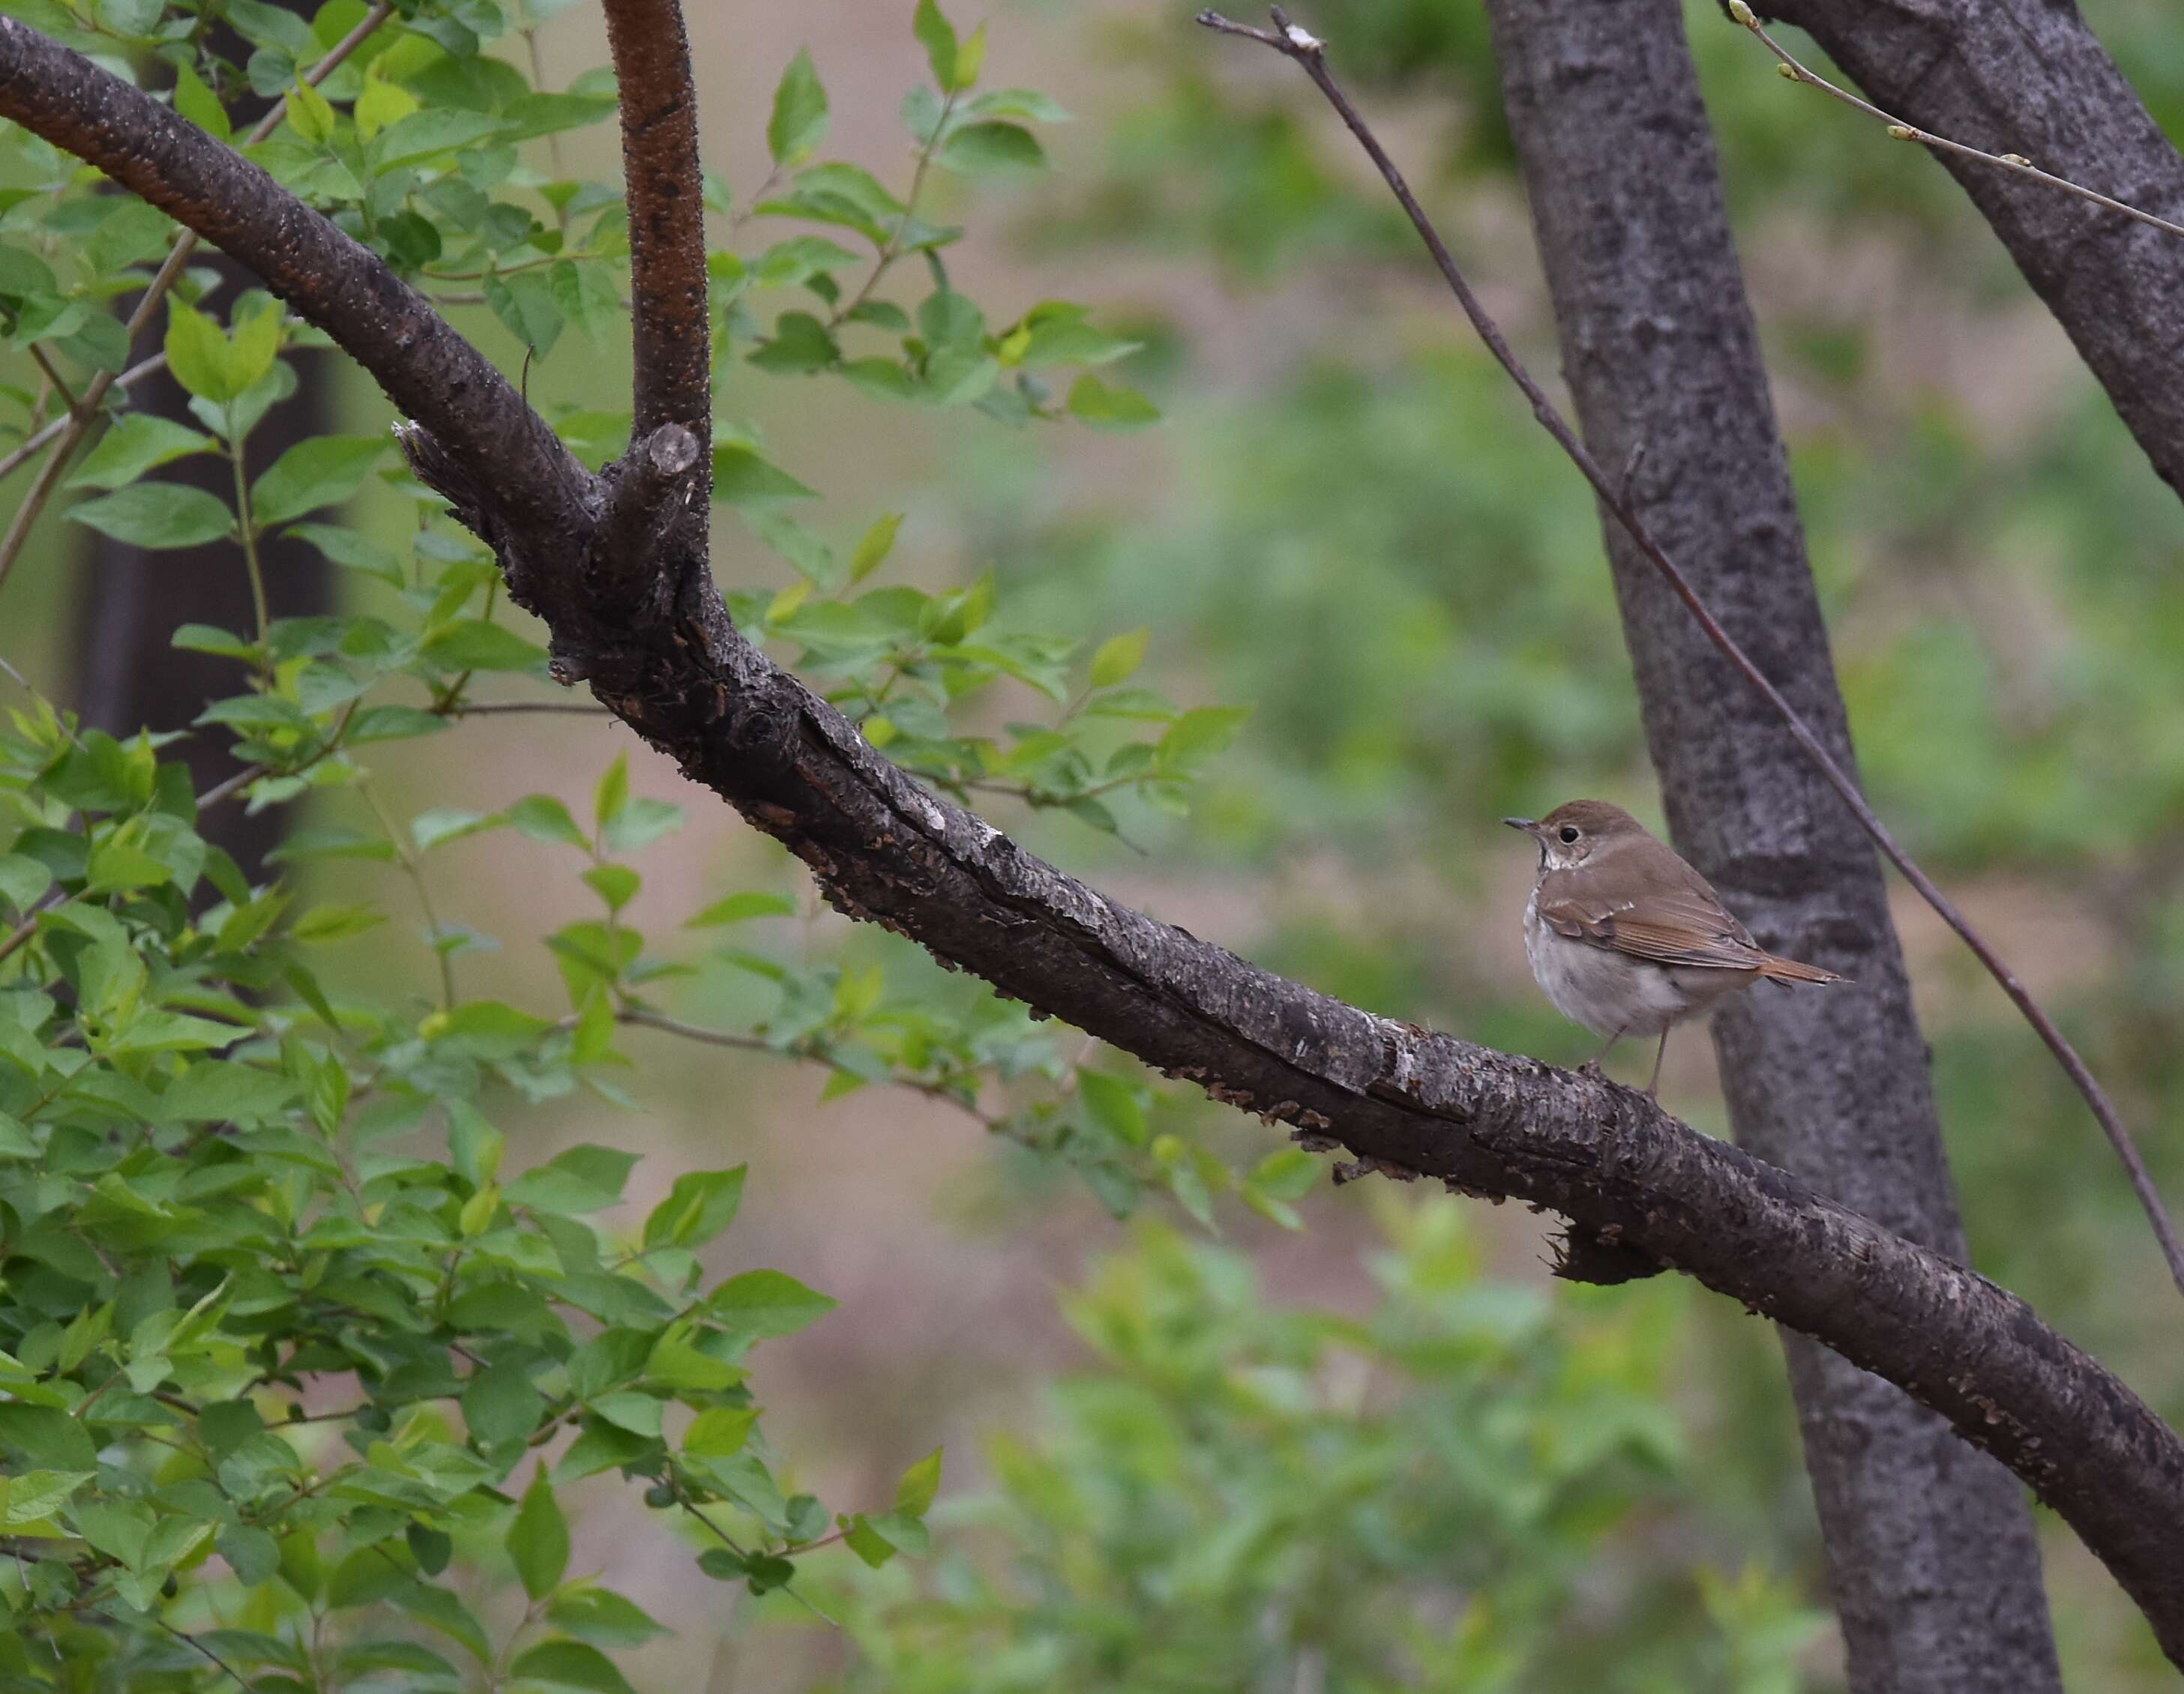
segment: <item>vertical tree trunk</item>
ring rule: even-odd
[[[1719,181],[1716,156],[1683,36],[1679,0],[1488,0],[1502,82],[1584,436],[1602,464],[1620,467],[1642,445],[1636,491],[1646,517],[1730,630],[1846,764],[1850,740]],[[1918,1028],[1875,852],[1769,712],[1719,657],[1618,527],[1608,525],[1608,550],[1655,764],[1676,842],[1770,947],[1843,971],[1856,985],[1802,996],[1761,984],[1715,1018],[1715,1039],[1738,1139],[1847,1204],[1958,1259],[1964,1249]],[[1895,1389],[1807,1340],[1784,1337],[1854,1687],[1875,1694],[2023,1694],[2060,1687],[2030,1513],[2014,1480]]]

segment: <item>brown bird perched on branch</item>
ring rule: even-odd
[[[1655,1095],[1669,1028],[1707,1011],[1721,997],[1763,978],[1786,983],[1830,983],[1843,980],[1833,972],[1764,952],[1698,872],[1625,811],[1607,802],[1580,800],[1564,803],[1540,820],[1507,818],[1503,822],[1533,836],[1539,847],[1539,874],[1524,915],[1527,953],[1534,976],[1558,1011],[1607,1039],[1587,1069],[1594,1070],[1624,1036],[1661,1037],[1646,1095]]]

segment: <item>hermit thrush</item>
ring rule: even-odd
[[[1657,1088],[1669,1029],[1708,1009],[1718,998],[1763,978],[1786,983],[1828,983],[1842,980],[1832,972],[1763,952],[1700,874],[1619,807],[1600,801],[1580,800],[1563,804],[1540,820],[1508,818],[1503,822],[1533,836],[1539,847],[1539,873],[1524,919],[1528,956],[1535,978],[1559,1012],[1608,1039],[1588,1067],[1594,1069],[1625,1035],[1661,1036],[1647,1095]]]

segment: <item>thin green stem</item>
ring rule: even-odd
[[[900,219],[880,250],[872,269],[850,301],[831,314],[827,326],[830,330],[838,326],[861,306],[894,263],[902,256],[902,236],[913,219],[929,168],[954,107],[956,94],[950,90],[944,99],[939,117],[919,152]]]
[[[359,784],[358,788],[394,848],[398,867],[410,882],[427,925],[429,941],[437,962],[443,1009],[452,1009],[457,998],[452,959],[445,946],[446,936],[435,909],[423,872],[415,854],[372,791],[369,780]]]
[[[239,536],[252,594],[260,670],[270,686],[274,681],[274,664],[269,644],[270,618],[251,504],[243,440],[238,438],[230,442],[228,453],[232,469],[237,502]]]

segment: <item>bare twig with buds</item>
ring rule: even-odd
[[[1783,47],[1762,25],[1747,0],[1724,0],[1730,18],[1755,36],[1778,60],[1777,69],[1785,79],[1811,86],[1883,124],[1892,139],[1921,144],[2020,174],[2176,236],[2184,236],[2184,226],[2042,169],[2019,153],[1993,153],[1931,133],[1901,121],[1880,108],[1814,72]]]

